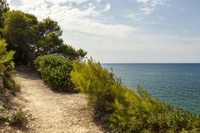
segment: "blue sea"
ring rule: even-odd
[[[111,67],[112,68],[114,73],[117,77],[122,79],[122,84],[132,89],[136,89],[136,88],[138,84],[142,86],[142,88],[146,89],[152,96],[155,96],[161,100],[165,100],[166,102],[170,103],[175,107],[180,106],[184,109],[193,113],[200,114],[200,64],[102,64],[103,67],[106,68],[111,71]]]

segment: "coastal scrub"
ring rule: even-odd
[[[71,74],[72,80],[76,87],[78,89],[82,92],[88,94],[89,105],[91,106],[100,117],[102,119],[109,123],[111,130],[115,132],[127,132],[125,133],[134,132],[186,132],[184,131],[195,132],[200,131],[200,116],[195,114],[190,113],[185,111],[180,107],[176,109],[170,104],[159,100],[155,97],[150,96],[147,91],[138,86],[136,90],[132,90],[122,85],[119,79],[115,77],[115,75],[102,67],[100,63],[97,63],[91,59],[84,62],[79,62],[77,61],[73,63],[73,70]]]

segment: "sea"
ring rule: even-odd
[[[152,97],[156,97],[160,100],[163,100],[168,103],[172,104],[175,108],[180,106],[187,111],[192,112],[190,113],[200,114],[200,63],[195,63],[191,64],[187,63],[185,64],[177,63],[179,64],[174,63],[172,64],[168,63],[164,64],[150,63],[132,63],[128,64],[116,63],[107,64],[103,63],[101,67],[108,69],[109,71],[113,71],[116,77],[121,78],[122,84],[132,89],[136,90],[138,84],[144,89],[148,91]]]

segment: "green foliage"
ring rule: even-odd
[[[34,62],[36,68],[41,75],[41,76],[48,85],[52,87],[52,89],[56,90],[57,91],[62,91],[73,92],[74,90],[74,86],[72,82],[71,81],[70,73],[72,69],[72,66],[71,61],[65,58],[57,56],[51,55],[46,55],[42,56],[39,56]]]
[[[87,52],[85,52],[85,51],[81,49],[75,50],[72,46],[68,45],[63,45],[59,47],[56,51],[57,54],[58,52],[60,56],[62,56],[71,60],[81,60],[86,56]]]
[[[2,14],[8,11],[9,10],[9,6],[6,0],[0,0],[0,28],[4,27],[3,26],[3,19]],[[0,37],[1,37],[1,36],[0,35]]]
[[[14,113],[13,113],[9,116],[0,116],[0,123],[8,122],[10,124],[14,126],[22,126],[26,124],[27,122],[26,112],[24,112],[20,110],[21,111],[18,111]]]
[[[11,51],[7,52],[6,46],[7,46],[6,42],[4,42],[6,41],[1,39],[0,42],[0,78],[3,78],[1,79],[0,80],[3,80],[3,88],[6,88],[13,91],[19,90],[19,87],[17,86],[12,78],[12,77],[14,70],[14,61],[13,63],[12,58],[15,52],[13,51]],[[0,90],[2,91],[4,90]],[[4,92],[0,92],[2,93]]]
[[[15,57],[15,62],[19,64],[24,64],[33,63],[33,62],[39,55],[52,54],[60,55],[65,57],[71,60],[83,58],[86,54],[82,49],[76,50],[74,48],[63,43],[63,39],[61,38],[62,32],[61,28],[60,27],[57,22],[49,18],[44,19],[43,21],[39,22],[35,16],[31,14],[25,13],[21,11],[12,11],[4,13],[3,14],[4,21],[3,22],[4,26],[0,30],[3,36],[9,44],[8,49],[16,51]]]
[[[5,12],[9,10],[9,6],[6,0],[0,0],[0,13],[1,13]]]
[[[36,45],[37,45],[37,49],[36,53],[37,57],[39,55],[52,54],[56,53],[55,51],[61,46],[63,45],[63,40],[59,37],[62,35],[62,31],[60,27],[57,22],[49,18],[48,18],[38,23],[38,28],[37,33],[39,36],[39,37],[38,41]]]
[[[3,14],[4,22],[4,28],[2,29],[1,30],[3,36],[6,40],[9,45],[8,46],[9,49],[16,51],[15,60],[15,62],[19,63],[20,62],[26,64],[29,62],[27,61],[32,61],[35,57],[34,50],[35,52],[35,45],[37,42],[38,35],[37,34],[37,26],[38,22],[36,17],[35,16],[30,14],[24,13],[21,11],[11,11]]]
[[[131,90],[125,86],[121,85],[120,81],[114,75],[107,70],[102,68],[100,63],[95,63],[92,59],[85,62],[73,62],[73,70],[71,73],[72,81],[80,91],[88,94],[89,104],[94,108],[97,113],[101,112],[101,117],[108,117],[107,120],[109,120],[110,128],[115,132],[132,132],[136,133],[143,132],[147,133],[158,132],[162,133],[167,132],[195,132],[200,131],[200,116],[187,112],[180,108],[174,109],[173,106],[163,101],[161,102],[156,98],[149,95],[147,91],[143,90],[139,85],[137,91]]]
[[[9,104],[8,103],[4,103],[3,106],[4,108],[8,110],[12,109],[12,106]]]
[[[26,113],[22,111],[20,111],[14,114],[11,115],[13,116],[8,117],[7,120],[10,124],[16,126],[20,126],[25,125],[26,121],[27,123]]]
[[[89,102],[92,107],[97,111],[99,111],[103,113],[111,112],[114,110],[113,109],[110,105],[110,103],[113,103],[115,99],[114,95],[113,94],[114,88],[116,83],[113,77],[113,74],[109,73],[106,69],[102,69],[100,63],[93,63],[93,62],[89,60],[88,63],[89,64],[83,63],[77,64],[77,62],[74,62],[73,66],[73,70],[71,74],[73,83],[75,83],[78,88],[82,92],[90,94],[88,98],[89,98]],[[120,88],[115,88],[118,89]]]
[[[3,116],[0,116],[0,125],[1,123],[2,122],[6,122],[7,120],[7,118]]]

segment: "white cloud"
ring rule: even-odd
[[[136,0],[137,2],[146,4],[146,2],[147,4],[149,0]]]
[[[150,15],[151,14],[156,10],[157,6],[164,5],[166,1],[167,0],[136,0],[136,2],[138,2],[140,6],[139,7],[135,12],[132,12],[132,11],[127,15],[126,16],[126,17],[136,21],[139,21],[143,19],[143,17],[144,19],[146,15]],[[158,20],[163,20],[163,19],[159,17]]]
[[[131,19],[135,21],[139,21],[143,18],[141,14],[142,13],[136,13],[132,12],[127,15],[126,16],[126,17]]]
[[[66,28],[66,30],[69,30],[81,32],[95,35],[115,37],[123,37],[127,35],[131,32],[137,30],[133,28],[128,26],[118,24],[114,25],[108,25],[101,23],[100,23],[96,21],[92,21],[88,19],[83,20],[75,19],[74,20],[66,21],[63,22],[67,25],[69,26],[64,28]]]
[[[98,3],[99,3],[103,0],[96,0],[97,2]]]
[[[80,4],[88,2],[88,0],[44,0],[46,1],[42,0],[35,0],[31,1],[25,0],[7,0],[7,2],[11,5],[9,6],[13,9],[19,9],[19,8],[21,5],[23,9],[27,9],[27,10],[32,7],[33,9],[36,5],[37,7],[41,6],[45,7],[49,5],[46,3],[53,3],[51,4],[56,5],[68,3],[68,4],[73,3]]]
[[[104,12],[106,12],[110,10],[111,8],[111,7],[110,3],[107,3],[105,7]]]
[[[151,7],[142,7],[142,9],[141,7],[139,11],[146,15],[151,14],[155,9]]]
[[[51,2],[55,4],[62,3],[69,3],[70,2],[78,4],[84,3],[88,1],[89,0],[46,0],[46,2]]]
[[[163,5],[166,1],[167,0],[151,0],[150,5],[155,7],[155,6],[159,5]]]
[[[111,7],[110,3],[106,4],[106,5],[104,9],[96,9],[95,5],[92,3],[85,3],[84,8],[74,7],[70,4],[70,2],[74,2],[78,4],[86,2],[88,0],[58,0],[56,1],[52,0],[48,0],[44,1],[38,0],[31,1],[23,0],[22,2],[22,6],[18,7],[17,9],[30,13],[34,14],[35,15],[41,20],[47,17],[50,17],[55,20],[58,21],[62,28],[66,31],[76,31],[82,33],[105,36],[114,36],[121,37],[125,36],[131,32],[136,30],[136,28],[135,28],[121,24],[106,24],[102,22],[95,19],[94,20],[95,16],[97,18],[101,17],[102,10],[105,11],[109,11]],[[59,4],[63,2],[65,2],[64,7]],[[49,2],[51,2],[51,6],[49,6]],[[69,2],[68,5],[66,2]]]
[[[88,6],[90,7],[94,7],[94,4],[93,3],[89,3]]]
[[[136,2],[147,5],[147,4],[151,6],[155,6],[164,4],[166,0],[136,0]]]

